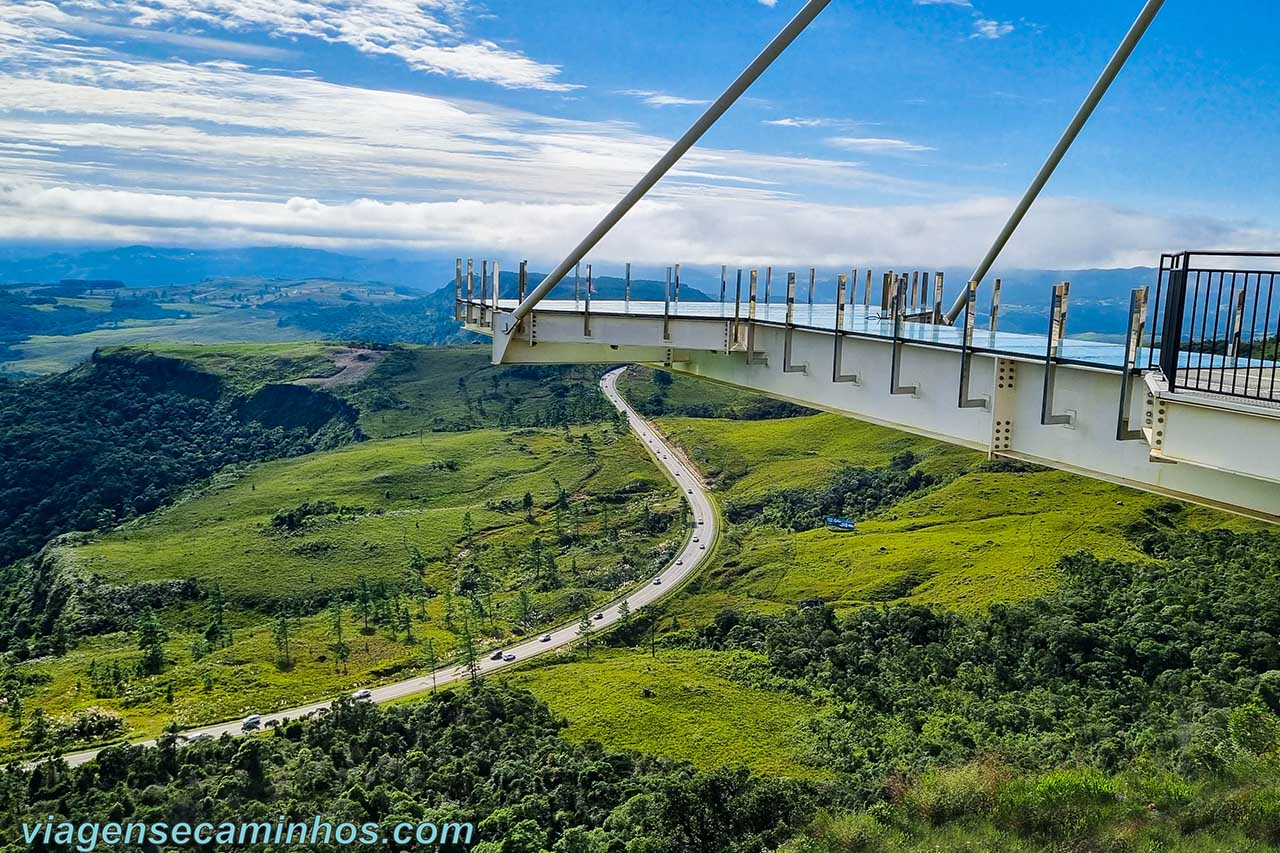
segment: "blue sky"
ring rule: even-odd
[[[800,6],[800,0],[485,0],[177,0],[44,2],[0,0],[0,240],[189,245],[289,244],[368,252],[474,252],[547,261],[568,249]],[[964,265],[980,255],[1141,6],[1139,0],[1017,3],[1007,0],[836,0],[676,171],[598,250],[600,261]],[[1224,5],[1171,0],[1007,253],[1010,266],[1075,267],[1149,264],[1159,251],[1222,246],[1265,248],[1280,244],[1275,94],[1280,88],[1273,17],[1259,0]]]

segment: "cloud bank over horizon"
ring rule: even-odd
[[[247,0],[41,3],[7,2],[0,40],[0,241],[114,243],[204,246],[290,245],[347,250],[490,252],[551,262],[567,251],[662,152],[704,101],[648,88],[600,88],[619,102],[658,108],[669,117],[657,133],[618,107],[617,118],[575,117],[574,93],[591,82],[568,81],[562,67],[481,34],[491,14],[469,0]],[[886,135],[831,136],[831,128],[855,125],[847,119],[754,118],[782,133],[813,130],[815,148],[738,146],[718,137],[691,153],[593,254],[605,262],[967,265],[979,257],[1015,203],[1010,195],[939,178],[946,152],[929,140]],[[1047,196],[1038,204],[1002,260],[1007,266],[1069,268],[1151,265],[1160,252],[1191,246],[1279,243],[1280,229],[1252,220],[1164,215],[1087,197]],[[465,93],[378,86],[277,63],[313,44],[400,64],[409,72],[465,82]],[[550,97],[539,110],[475,94],[477,85]]]

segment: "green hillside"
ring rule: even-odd
[[[297,419],[299,406],[312,398],[352,400],[354,417],[376,429],[383,409],[412,399],[408,436],[363,441],[264,463],[232,465],[190,486],[161,508],[94,532],[66,536],[10,570],[8,652],[19,661],[5,694],[31,712],[69,720],[93,707],[121,717],[113,734],[154,732],[169,719],[186,726],[289,705],[418,671],[432,655],[440,662],[459,654],[468,631],[481,648],[568,618],[650,576],[685,533],[677,494],[599,394],[591,370],[528,375],[492,368],[479,348],[363,350],[313,344],[171,345],[101,352],[84,380],[100,379],[107,366],[129,365],[147,382],[162,382],[177,407],[211,396],[229,409],[273,421]],[[494,402],[536,386],[540,393],[525,413],[548,427],[457,428],[496,421]],[[141,672],[140,627],[153,617],[162,636],[153,672]],[[0,748],[13,751],[23,742],[24,715],[14,715],[0,737]],[[425,410],[450,418],[452,430],[434,433],[419,416]],[[337,636],[337,613],[345,625],[341,644]],[[323,391],[297,383],[322,382]]]
[[[658,426],[696,462],[714,487],[731,522],[711,568],[674,609],[693,622],[706,620],[724,606],[745,606],[771,612],[815,598],[842,608],[902,600],[978,613],[996,601],[1014,601],[1041,594],[1057,585],[1056,563],[1079,549],[1103,558],[1140,559],[1130,529],[1169,503],[1166,499],[1075,475],[1027,466],[988,462],[978,453],[835,415],[817,415],[760,421],[665,416]],[[858,516],[857,534],[790,527],[795,492],[816,493],[828,488],[843,470],[888,470],[896,457],[932,482],[890,505]],[[1255,530],[1265,525],[1207,509],[1191,508],[1182,518],[1192,527]],[[703,383],[676,375],[670,392],[686,399]],[[632,379],[627,393],[645,395],[652,380]]]

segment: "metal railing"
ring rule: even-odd
[[[1280,345],[1280,254],[1237,251],[1189,251],[1162,255],[1155,294],[1155,309],[1148,352],[1148,367],[1160,370],[1172,390],[1192,390],[1246,399],[1280,402],[1280,379],[1277,375]]]

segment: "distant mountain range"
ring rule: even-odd
[[[130,287],[192,284],[215,278],[245,277],[294,280],[316,278],[379,282],[421,290],[436,290],[444,280],[453,278],[453,259],[402,259],[368,258],[312,249],[266,247],[230,249],[195,249],[128,246],[71,253],[61,252],[32,256],[17,252],[0,253],[0,283],[54,283],[65,279],[118,280]]]
[[[455,259],[448,257],[404,257],[372,258],[313,249],[269,247],[229,249],[195,249],[130,246],[73,252],[0,251],[0,284],[51,283],[66,280],[115,280],[127,287],[192,284],[218,278],[257,278],[295,280],[317,278],[384,283],[409,290],[431,292],[452,287]],[[1064,280],[1072,282],[1070,331],[1114,335],[1124,331],[1130,289],[1143,284],[1155,284],[1155,270],[1148,268],[1098,270],[1011,270],[1003,272],[1002,327],[1012,331],[1040,331],[1045,324],[1051,285]],[[692,301],[719,298],[719,267],[684,267],[681,299]],[[661,300],[665,283],[639,274],[633,279],[632,296],[638,299]],[[596,298],[621,298],[624,280],[614,275],[596,277],[593,290]],[[817,299],[830,302],[835,296],[835,270],[822,270],[819,275]],[[944,269],[947,285],[944,301],[948,304],[970,271],[959,268]],[[515,295],[517,274],[509,267],[501,275],[503,294]],[[775,272],[773,299],[784,299],[786,273],[780,268]],[[988,281],[979,296],[979,323],[984,319],[991,294]],[[572,298],[575,287],[571,278],[555,288],[554,298]],[[807,270],[799,270],[799,300],[807,298]],[[731,270],[727,298],[733,298],[737,268]],[[545,277],[543,273],[529,273],[531,288]],[[858,297],[861,302],[866,271],[859,274]],[[875,270],[874,300],[878,293],[881,269]],[[759,297],[763,300],[764,278],[762,269]]]

